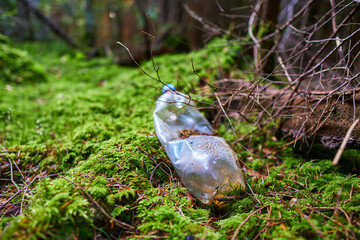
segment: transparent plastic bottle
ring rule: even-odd
[[[236,187],[245,188],[242,172],[237,163],[237,156],[222,137],[211,136],[214,132],[209,122],[201,114],[192,101],[185,95],[176,91],[172,85],[168,84],[163,87],[163,93],[156,102],[156,107],[154,114],[155,131],[158,138],[174,167],[184,184],[195,197],[205,204],[210,204],[217,193],[224,193]],[[184,132],[192,132],[187,136],[179,136]]]

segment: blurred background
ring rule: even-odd
[[[14,40],[21,41],[51,41],[59,39],[76,48],[82,49],[90,56],[116,55],[119,63],[131,63],[131,59],[116,42],[120,41],[130,49],[137,60],[149,59],[155,36],[157,44],[153,50],[154,56],[162,53],[187,51],[200,48],[215,35],[223,35],[225,29],[230,29],[240,35],[241,26],[245,27],[247,23],[239,24],[239,19],[229,16],[224,12],[230,12],[242,15],[250,14],[251,10],[247,5],[252,1],[244,1],[240,3],[234,0],[224,1],[220,4],[216,1],[179,1],[159,0],[155,1],[141,0],[105,0],[101,1],[89,0],[55,0],[51,1],[41,0],[0,0],[0,32]],[[224,30],[210,33],[203,28],[201,20],[196,18],[209,19],[220,28]],[[196,14],[195,18],[190,16],[191,12]],[[239,9],[239,5],[247,7]]]
[[[348,78],[350,72],[354,76],[359,72],[360,62],[356,61],[360,52],[359,9],[359,1],[351,0],[309,0],[305,1],[295,0],[288,1],[280,0],[237,1],[233,0],[185,0],[181,1],[157,0],[124,0],[120,1],[110,0],[97,1],[93,0],[0,0],[0,33],[18,42],[29,41],[47,42],[59,40],[85,53],[88,57],[105,56],[110,57],[119,65],[135,64],[126,50],[115,42],[119,41],[127,47],[137,61],[149,59],[154,55],[176,52],[186,52],[204,47],[207,42],[216,37],[228,39],[228,44],[242,46],[241,52],[235,53],[239,59],[237,62],[242,62],[249,66],[251,72],[265,80],[272,80],[286,76],[285,72],[279,71],[279,66],[284,65],[290,77],[309,76],[310,81],[301,81],[301,88],[324,91],[344,85],[344,76]],[[311,75],[310,66],[314,70],[322,68],[320,73]],[[358,82],[351,79],[352,84],[347,89],[357,86]],[[280,64],[279,57],[283,60],[284,64]]]

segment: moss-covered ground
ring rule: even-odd
[[[192,197],[177,176],[155,135],[152,119],[152,112],[162,84],[148,77],[137,68],[116,66],[108,59],[98,59],[86,60],[84,55],[58,44],[44,44],[34,43],[17,45],[23,50],[10,59],[5,53],[0,67],[8,71],[0,77],[0,155],[1,165],[0,170],[1,192],[0,199],[1,239],[148,239],[157,238],[180,239],[254,239],[258,238],[287,239],[360,239],[360,177],[350,172],[350,168],[333,167],[330,159],[316,159],[304,160],[265,130],[253,133],[250,141],[243,141],[232,145],[244,167],[245,177],[248,183],[246,191],[236,193],[235,197],[207,206]],[[202,75],[207,75],[210,81],[218,74],[218,66],[228,67],[233,63],[231,58],[240,49],[225,47],[216,48],[211,46],[203,50],[186,54],[167,55],[155,58],[156,69],[160,65],[159,74],[163,82],[176,84],[185,91],[197,93],[198,77],[194,74],[190,60],[194,59],[195,69]],[[216,131],[228,140],[234,140],[230,130],[223,125]],[[252,128],[241,122],[235,127],[239,135],[249,132]],[[141,64],[149,74],[156,76],[151,61]],[[20,64],[19,68],[12,68],[13,64]],[[6,46],[9,52],[13,46]],[[210,102],[215,99],[201,99]],[[21,66],[24,59],[28,62]],[[359,156],[356,152],[350,156]]]

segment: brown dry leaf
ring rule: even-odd
[[[180,131],[178,135],[179,135],[180,138],[184,139],[190,137],[192,135],[208,135],[210,134],[203,133],[196,130],[186,129],[184,129]]]
[[[284,224],[280,224],[280,228],[285,231],[286,230],[286,226]]]
[[[249,168],[247,168],[246,171],[248,174],[248,175],[252,177],[253,181],[258,181],[256,180],[264,179],[266,176],[262,174],[261,173]]]
[[[274,150],[266,147],[265,146],[262,150],[264,154],[265,153],[266,156],[271,155],[276,155],[277,153],[278,152]]]

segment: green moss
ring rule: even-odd
[[[80,237],[86,237],[91,236],[85,229],[91,225],[91,219],[92,213],[89,207],[89,202],[85,199],[78,190],[75,190],[71,184],[63,179],[58,179],[50,181],[45,178],[37,187],[37,191],[33,198],[31,208],[28,208],[25,213],[21,215],[12,221],[7,230],[3,235],[1,239],[46,239],[50,238],[57,239],[66,239],[70,237],[72,233],[78,232]]]
[[[35,86],[31,84],[17,84],[13,82],[0,81],[0,135],[3,148],[0,158],[3,164],[13,160],[24,173],[24,177],[14,168],[14,180],[22,190],[32,177],[37,177],[24,194],[22,192],[10,201],[19,210],[23,198],[22,214],[12,217],[7,208],[2,210],[1,225],[1,239],[91,239],[96,235],[105,238],[125,236],[130,239],[160,237],[172,239],[183,239],[188,235],[209,239],[223,239],[234,234],[237,227],[244,221],[237,238],[294,238],[298,239],[320,238],[314,226],[331,239],[346,237],[346,233],[360,236],[357,228],[360,200],[360,184],[358,175],[348,175],[345,169],[332,166],[330,160],[308,161],[294,154],[290,147],[284,148],[282,142],[274,139],[269,129],[258,131],[250,124],[233,122],[238,136],[249,136],[233,146],[242,161],[247,164],[245,176],[250,186],[241,200],[234,200],[218,205],[204,206],[197,200],[192,198],[179,179],[155,136],[152,118],[156,98],[160,95],[161,83],[148,77],[136,68],[120,67],[112,64],[110,59],[94,59],[87,62],[82,54],[58,44],[23,44],[18,47],[30,52],[31,57],[46,68],[47,82],[37,82]],[[216,40],[205,49],[187,54],[164,55],[155,59],[156,67],[160,66],[159,74],[162,81],[175,84],[184,91],[197,93],[198,78],[193,72],[190,59],[194,60],[195,70],[211,82],[219,75],[217,58],[225,71],[231,71],[233,59],[240,47],[228,45],[228,41]],[[127,231],[111,222],[94,203],[94,200],[112,217],[135,227],[135,231]],[[10,182],[6,182],[3,197],[8,200],[18,189]],[[233,133],[223,124],[217,131],[229,141],[235,140]],[[149,74],[156,76],[150,61],[141,65]],[[1,178],[10,178],[10,170],[1,170]],[[345,211],[334,214],[335,206]],[[262,207],[265,207],[249,218],[250,214]],[[211,102],[215,99],[194,97]],[[351,224],[345,214],[353,216]],[[309,215],[312,225],[304,218]],[[324,213],[318,209],[328,209]],[[243,145],[252,150],[247,151]]]
[[[9,45],[4,43],[0,43],[0,82],[15,83],[30,82],[35,83],[45,81],[47,77],[42,66],[34,62],[26,52],[19,49],[14,48]],[[5,39],[3,36],[1,39]]]

